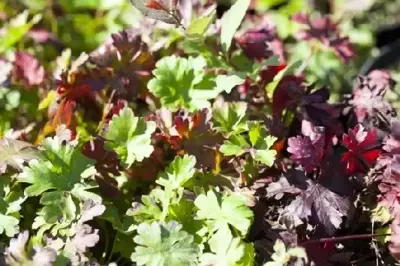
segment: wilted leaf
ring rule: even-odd
[[[131,4],[143,14],[143,15],[152,19],[163,21],[163,22],[171,24],[179,24],[180,20],[180,16],[179,15],[176,11],[175,6],[168,10],[168,7],[164,7],[163,4],[164,1],[153,0],[136,0],[130,0]],[[153,1],[159,4],[154,4],[152,5],[148,5],[152,3],[150,2]],[[166,0],[165,0],[166,3],[168,1]],[[179,18],[178,20],[175,18]]]
[[[5,138],[0,140],[0,173],[4,173],[9,165],[14,169],[22,171],[23,163],[35,159],[39,158],[39,151],[32,145],[26,142],[10,139]]]

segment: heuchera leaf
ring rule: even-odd
[[[307,136],[303,137],[300,136],[288,138],[288,146],[287,151],[292,154],[291,159],[297,163],[302,166],[302,167],[306,172],[310,172],[319,167],[322,159],[324,155],[325,142],[324,135],[324,131],[318,133],[311,141],[311,138]]]
[[[394,87],[394,82],[391,76],[388,72],[379,70],[374,70],[366,76],[359,76],[358,81],[354,89],[353,96],[349,102],[354,108],[354,112],[356,116],[358,122],[361,123],[366,119],[372,120],[378,118],[376,119],[382,120],[382,115],[385,119],[387,113],[392,116],[393,110],[389,103],[384,99],[386,92]]]
[[[63,191],[66,190],[72,190],[75,184],[79,183],[81,180],[81,174],[92,165],[93,167],[93,161],[81,154],[80,150],[69,144],[63,145],[58,140],[56,136],[54,139],[48,138],[43,142],[44,152],[46,159],[29,161],[29,167],[24,167],[23,172],[18,177],[17,181],[32,184],[25,189],[25,193],[29,196],[38,196],[47,190],[54,189]]]
[[[375,162],[381,152],[378,147],[377,136],[376,130],[369,131],[365,131],[363,126],[359,124],[353,129],[349,129],[348,134],[343,134],[342,145],[349,150],[341,157],[342,162],[346,163],[346,167],[349,173],[353,173],[359,171],[364,172],[374,165]]]
[[[155,77],[148,84],[149,89],[155,96],[159,97],[163,106],[170,108],[174,111],[180,108],[185,107],[192,110],[204,107],[207,107],[208,103],[203,101],[201,102],[197,99],[192,99],[191,91],[203,81],[204,77],[204,68],[206,67],[206,63],[205,59],[201,57],[193,58],[191,57],[187,59],[174,56],[164,57],[156,63],[156,68],[153,72]],[[205,90],[206,93],[209,90]]]
[[[231,7],[223,16],[221,20],[221,44],[224,51],[228,51],[231,45],[233,38],[243,19],[245,15],[250,4],[250,0],[237,0]]]
[[[354,48],[350,42],[348,37],[341,37],[337,24],[333,23],[329,16],[320,17],[316,17],[312,19],[305,13],[298,13],[293,15],[292,19],[297,22],[306,26],[306,29],[300,30],[297,34],[297,38],[304,40],[317,39],[324,45],[333,49],[336,54],[346,63],[355,56],[355,52]]]
[[[152,121],[146,121],[142,118],[135,117],[131,108],[125,107],[118,115],[114,115],[107,128],[105,135],[107,145],[113,149],[114,149],[120,158],[128,167],[137,161],[141,162],[145,158],[150,156],[154,149],[151,143],[151,134],[156,130],[156,124]]]
[[[167,223],[163,223],[153,222],[152,224],[144,223],[140,224],[137,229],[138,235],[134,237],[134,242],[138,245],[135,250],[130,259],[138,265],[155,266],[169,265],[184,266],[192,266],[197,265],[197,258],[200,250],[197,244],[193,242],[194,238],[185,231],[181,230],[182,226],[174,221]]]
[[[239,156],[247,152],[257,161],[266,165],[270,167],[273,165],[277,151],[271,148],[277,139],[276,137],[266,135],[265,130],[261,127],[259,123],[250,123],[249,130],[249,137],[251,146],[243,135],[233,135],[227,140],[224,143],[220,148],[221,153],[222,153],[226,156],[230,156],[234,155]]]
[[[6,249],[5,254],[5,261],[7,265],[20,265],[22,261],[26,265],[40,266],[52,266],[56,262],[57,254],[55,250],[48,247],[44,248],[40,245],[36,245],[30,253],[27,249],[27,246],[29,238],[29,231],[25,231],[19,234],[16,238],[12,238],[9,245]]]
[[[314,216],[314,210],[315,212],[318,223],[324,226],[325,230],[332,236],[342,223],[342,217],[347,215],[350,208],[350,203],[349,199],[341,196],[333,192],[319,184],[309,181],[309,187],[298,196],[287,206],[285,208],[282,215],[282,220],[286,222],[291,227],[296,226],[302,223],[301,219],[308,220],[310,216]]]
[[[169,166],[164,173],[161,174],[159,178],[156,182],[164,187],[167,187],[172,190],[177,189],[183,186],[185,182],[192,178],[195,172],[196,157],[186,155],[182,158],[177,156],[174,160]]]
[[[400,215],[398,214],[397,213],[391,225],[391,234],[392,234],[390,238],[389,250],[392,256],[398,261],[400,261]]]

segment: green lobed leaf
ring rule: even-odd
[[[216,126],[215,127],[218,131],[223,132],[229,135],[234,134],[239,134],[246,130],[247,126],[245,122],[245,118],[247,107],[247,102],[225,102],[221,105],[214,105],[212,112],[212,117],[215,122]]]
[[[234,238],[228,226],[224,226],[216,233],[213,236],[208,242],[210,249],[212,253],[208,252],[203,254],[200,259],[201,262],[200,265],[207,266],[207,265],[230,266],[235,266],[238,261],[244,256],[245,246],[242,242],[238,237]]]
[[[135,117],[131,108],[125,107],[118,115],[114,115],[111,120],[106,131],[105,136],[107,140],[106,144],[115,151],[128,168],[136,161],[141,162],[144,158],[148,158],[155,148],[151,144],[151,134],[155,131],[156,127],[155,122],[151,121],[146,121],[142,118]]]
[[[161,174],[159,178],[156,182],[166,188],[167,187],[172,190],[177,189],[183,186],[188,180],[192,178],[195,172],[196,157],[187,154],[182,157],[177,156],[169,165],[165,172]]]
[[[231,91],[235,86],[243,84],[245,81],[245,79],[236,75],[226,76],[228,75],[221,75],[217,76],[215,81],[216,83],[216,87],[217,91],[221,92],[224,91],[227,93],[230,93]]]
[[[81,174],[95,163],[92,160],[86,157],[80,152],[80,150],[70,144],[63,145],[57,137],[54,138],[48,138],[43,142],[43,146],[45,149],[44,154],[46,158],[39,160],[34,160],[30,161],[29,166],[24,168],[23,172],[18,177],[19,182],[32,184],[25,189],[26,196],[38,196],[47,190],[54,189],[64,191],[70,191],[75,187],[73,186],[82,180]]]
[[[251,147],[250,146],[242,135],[232,135],[228,140],[224,141],[224,143],[220,148],[220,152],[226,156],[233,156],[231,155],[239,156],[245,153],[247,148]]]
[[[197,258],[200,250],[197,244],[193,242],[194,238],[185,231],[181,230],[182,226],[176,222],[173,221],[168,223],[163,223],[153,222],[152,224],[144,223],[140,224],[137,229],[138,235],[134,237],[134,242],[138,245],[135,250],[130,259],[138,265],[157,266],[167,266],[171,265],[178,266],[186,266],[197,265]]]
[[[214,230],[218,230],[229,224],[236,228],[243,236],[247,234],[253,218],[253,214],[251,210],[246,206],[246,203],[242,197],[235,195],[231,195],[227,196],[219,197],[211,190],[209,190],[206,195],[202,194],[197,197],[194,203],[198,209],[197,214],[197,218],[208,220],[213,226]]]

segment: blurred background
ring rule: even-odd
[[[269,14],[279,36],[284,42],[291,56],[290,60],[305,60],[309,47],[303,42],[293,42],[293,34],[297,27],[290,19],[291,15],[300,11],[305,11],[311,13],[330,14],[339,25],[343,34],[348,35],[357,48],[357,58],[344,68],[338,58],[331,53],[319,52],[312,59],[307,70],[310,81],[328,85],[337,95],[333,94],[333,99],[337,99],[343,92],[349,92],[356,75],[366,73],[373,69],[380,68],[387,68],[393,71],[394,77],[398,79],[397,69],[400,56],[400,0],[252,0],[251,11],[262,15]],[[137,27],[141,22],[141,14],[130,5],[129,0],[0,0],[0,23],[1,30],[0,53],[7,53],[17,49],[23,49],[32,53],[44,63],[53,61],[66,48],[70,49],[72,56],[77,56],[82,52],[92,52],[113,33],[128,27]],[[174,41],[174,32],[167,28],[163,33],[152,35],[152,42],[156,42],[161,35],[170,39],[162,44],[171,45]],[[217,0],[217,11],[219,18],[235,0]],[[183,2],[189,2],[203,4],[214,3],[210,0],[179,0]]]

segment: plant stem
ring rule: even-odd
[[[316,51],[316,46],[312,44],[310,49],[310,53],[306,59],[303,62],[297,70],[295,74],[296,74],[296,76],[301,74],[303,73],[310,62],[312,57]]]
[[[338,242],[346,240],[361,239],[365,239],[383,236],[389,236],[393,234],[361,234],[359,235],[351,235],[339,237],[326,238],[322,238],[313,240],[309,240],[299,244],[302,246],[308,245],[310,244],[323,243]]]

